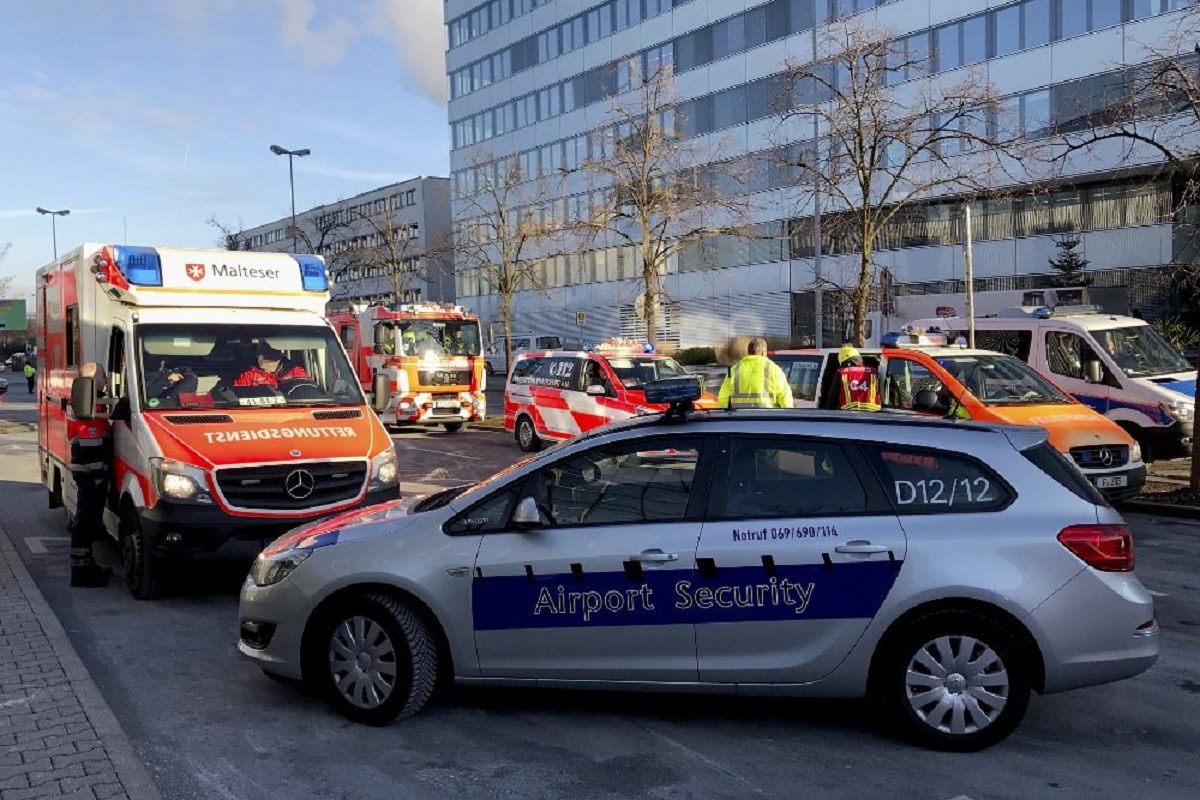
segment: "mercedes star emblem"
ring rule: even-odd
[[[1114,459],[1114,454],[1109,448],[1102,448],[1099,455],[1101,463],[1105,466],[1112,466]]]
[[[294,499],[301,500],[310,496],[315,489],[315,479],[311,473],[303,469],[297,469],[290,472],[285,479],[285,489],[288,495]]]

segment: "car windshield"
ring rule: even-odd
[[[473,320],[441,319],[424,319],[397,322],[391,329],[395,334],[394,353],[426,357],[431,355],[436,357],[457,355],[478,356],[481,352],[481,344],[479,324]]]
[[[1075,402],[1017,357],[998,355],[975,355],[949,356],[938,358],[938,363],[969,390],[979,400],[986,405],[1033,405],[1055,403],[1070,403]]]
[[[138,360],[141,371],[141,400],[145,409],[270,406],[363,405],[365,401],[357,378],[331,329],[321,326],[232,325],[224,324],[145,324],[138,328]]]
[[[621,382],[628,389],[642,389],[646,384],[659,380],[683,376],[689,374],[676,361],[667,357],[633,357],[607,357],[608,364]]]
[[[1194,368],[1150,325],[1131,326],[1093,331],[1093,335],[1121,370],[1130,377],[1146,377],[1190,371]]]

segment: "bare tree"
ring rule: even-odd
[[[541,273],[543,263],[562,254],[571,223],[552,212],[551,187],[547,181],[525,174],[517,157],[496,159],[481,150],[469,156],[470,174],[474,176],[474,191],[465,194],[456,215],[453,247],[459,279],[466,281],[479,281],[498,297],[504,334],[506,371],[511,367],[512,309],[514,299],[519,291],[545,288]]]
[[[867,26],[858,18],[833,23],[822,31],[815,62],[786,64],[776,102],[786,136],[798,132],[810,141],[778,149],[790,157],[788,165],[798,187],[816,187],[836,207],[822,239],[840,238],[840,249],[859,252],[858,277],[848,291],[853,320],[852,342],[859,347],[865,342],[872,293],[876,291],[874,257],[878,237],[893,225],[902,224],[918,205],[941,195],[975,196],[1015,180],[1008,170],[1025,165],[1031,155],[1015,130],[1005,130],[1007,117],[997,92],[980,72],[931,77],[931,53],[911,51],[888,31]],[[814,119],[819,139],[811,141]]]
[[[244,228],[240,221],[236,228],[220,221],[215,214],[206,219],[207,224],[218,229],[220,236],[216,243],[220,249],[237,251],[250,249],[249,243],[243,232]]]
[[[625,98],[614,99],[607,135],[583,166],[593,185],[604,191],[602,202],[593,202],[583,223],[593,242],[611,242],[631,247],[638,257],[640,302],[649,342],[658,345],[657,311],[670,261],[680,253],[712,236],[749,236],[749,203],[739,171],[741,161],[721,158],[717,147],[709,147],[680,134],[687,122],[676,110],[673,74],[668,64],[642,76],[634,63],[628,70],[634,90]]]
[[[427,279],[428,275],[425,260],[417,237],[419,232],[409,223],[399,223],[393,212],[385,211],[373,214],[356,213],[355,217],[368,234],[367,244],[357,248],[355,264],[371,274],[387,277],[395,303],[403,302],[416,283]]]

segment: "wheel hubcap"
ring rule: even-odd
[[[385,702],[395,689],[397,676],[396,653],[392,640],[382,627],[366,617],[356,616],[344,620],[335,629],[330,641],[329,658],[331,676],[340,695],[356,707],[372,710]]]
[[[521,444],[524,446],[529,446],[532,440],[532,432],[529,424],[523,421],[521,425],[520,436]]]
[[[908,664],[905,680],[906,698],[915,714],[926,724],[942,733],[961,735],[976,733],[991,725],[1002,713],[1009,697],[1010,685],[1005,666],[997,653],[985,643],[972,637],[944,636],[929,642],[919,649]]]

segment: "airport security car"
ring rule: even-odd
[[[1052,693],[1139,675],[1157,659],[1159,636],[1152,598],[1135,575],[1132,539],[1122,519],[1037,428],[908,416],[775,410],[685,412],[700,383],[684,377],[663,384],[690,383],[666,414],[632,419],[598,429],[525,460],[480,483],[354,512],[286,534],[261,554],[241,589],[239,649],[272,677],[304,680],[351,720],[380,725],[422,709],[440,676],[467,683],[593,688],[679,689],[843,698],[866,697],[910,739],[929,748],[976,751],[1002,740],[1018,726],[1033,692]],[[668,402],[679,387],[647,386],[651,401]]]

